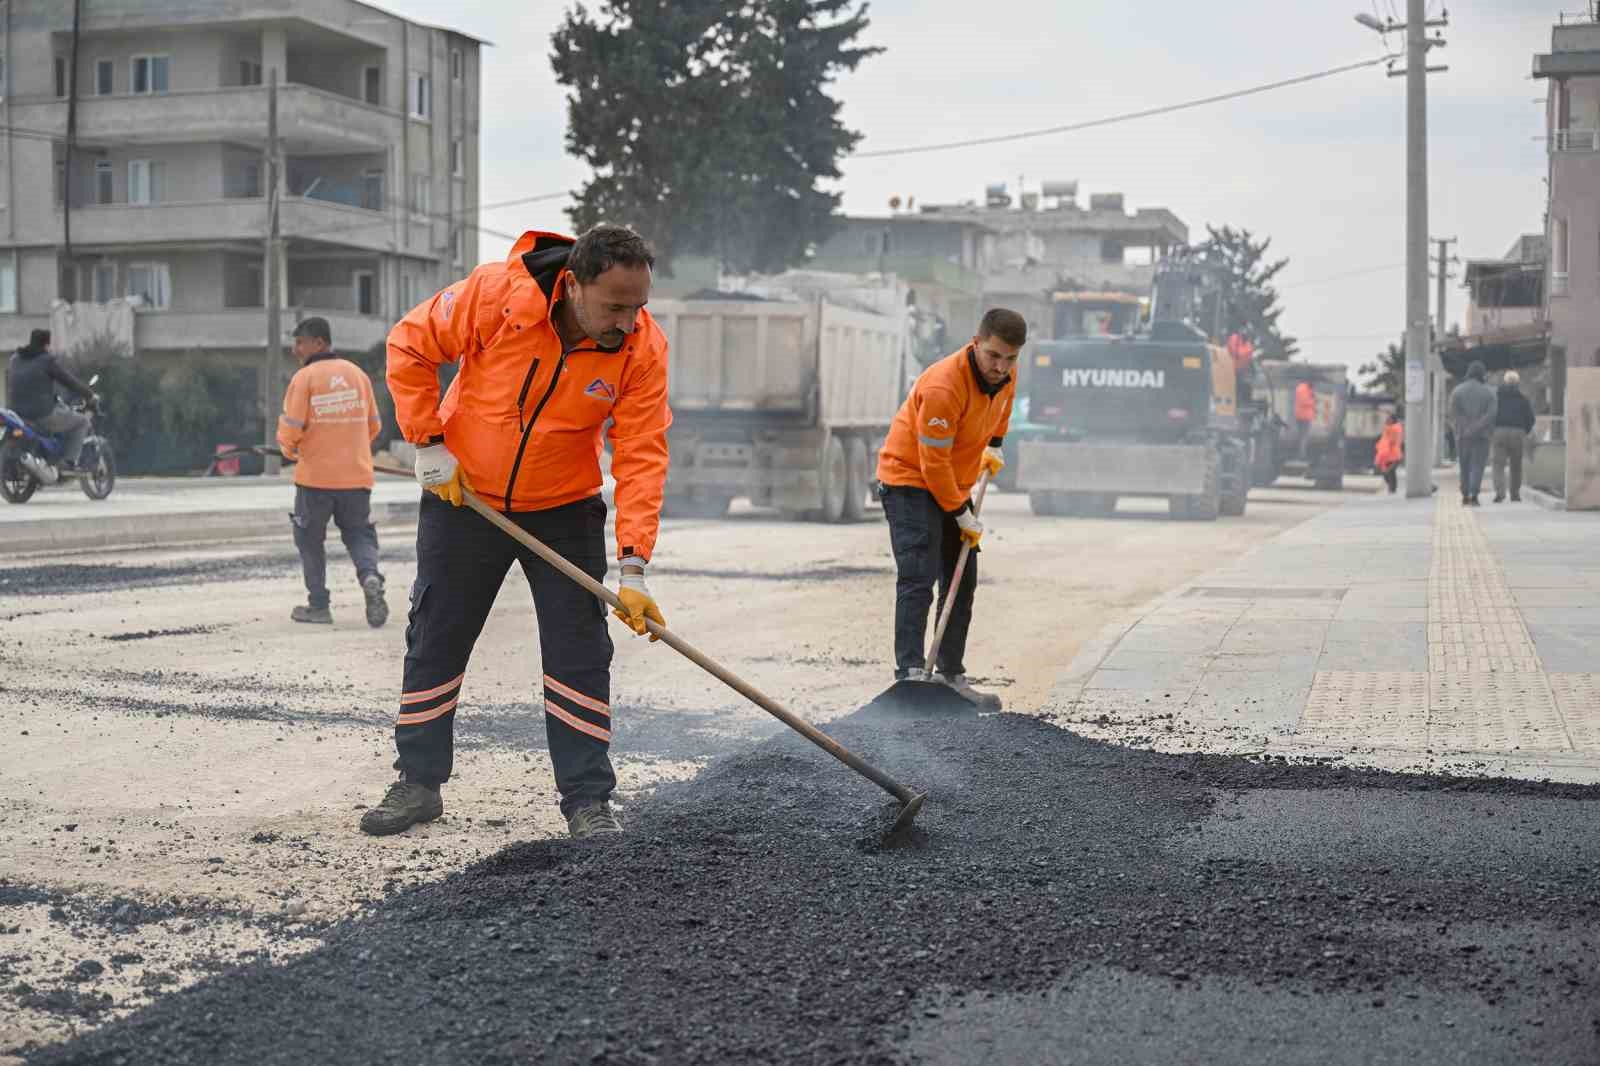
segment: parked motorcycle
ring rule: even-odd
[[[74,408],[88,413],[91,419],[90,431],[85,441],[77,470],[64,473],[60,468],[63,442],[60,437],[44,433],[8,408],[0,408],[0,495],[10,504],[26,503],[40,487],[76,478],[85,495],[92,500],[104,499],[112,492],[116,477],[115,456],[110,442],[96,431],[93,420],[98,411],[93,407],[80,401]],[[99,380],[97,375],[88,382],[91,388]]]

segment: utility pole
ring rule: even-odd
[[[1425,0],[1407,0],[1406,22],[1382,21],[1365,13],[1356,15],[1357,22],[1382,34],[1403,30],[1406,34],[1406,68],[1402,71],[1388,70],[1389,77],[1405,75],[1407,88],[1406,155],[1406,285],[1405,289],[1406,497],[1426,497],[1432,494],[1432,444],[1428,422],[1427,365],[1430,348],[1427,282],[1428,278],[1428,223],[1426,74],[1448,68],[1427,66],[1428,49],[1445,45],[1442,35],[1430,41],[1427,29],[1448,25],[1447,10],[1436,20],[1427,20]]]
[[[264,250],[265,305],[266,313],[266,344],[262,375],[263,400],[264,444],[269,450],[276,446],[276,416],[281,399],[280,366],[282,360],[280,311],[281,297],[279,267],[281,246],[279,211],[279,184],[280,152],[277,103],[278,71],[273,67],[268,77],[268,126],[265,171],[267,183],[267,233]],[[264,473],[275,476],[281,469],[279,461],[269,451],[264,464]]]
[[[71,233],[74,157],[77,122],[78,86],[78,58],[81,33],[82,0],[74,0],[71,44],[67,72],[67,87],[68,106],[64,155],[62,200],[64,249],[57,280],[58,295],[69,300],[77,300],[75,266],[73,262],[72,237]]]
[[[1446,397],[1444,391],[1446,377],[1441,356],[1447,325],[1446,301],[1447,297],[1447,282],[1456,276],[1449,271],[1450,265],[1460,259],[1449,254],[1449,246],[1457,241],[1456,237],[1431,239],[1437,246],[1437,262],[1434,343],[1429,364],[1429,438],[1435,455],[1440,454],[1444,443],[1443,439]]]
[[[1446,312],[1447,282],[1456,276],[1449,272],[1449,265],[1460,260],[1449,254],[1449,245],[1456,243],[1459,238],[1430,238],[1437,247],[1435,314],[1435,336],[1438,343],[1442,345],[1446,330],[1447,317]]]

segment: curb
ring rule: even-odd
[[[287,532],[287,510],[282,507],[256,509],[95,518],[47,519],[5,527],[6,548],[12,553],[63,551],[160,546],[271,535]],[[419,500],[373,503],[371,513],[375,524],[415,523],[418,515]]]
[[[1525,486],[1523,490],[1525,496],[1528,500],[1545,509],[1555,511],[1567,511],[1566,502],[1564,498],[1530,486]]]

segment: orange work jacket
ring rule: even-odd
[[[1385,427],[1376,445],[1374,463],[1380,471],[1387,471],[1401,462],[1404,455],[1404,427],[1402,423],[1392,423]]]
[[[1313,387],[1307,382],[1301,382],[1296,385],[1294,396],[1294,414],[1297,421],[1306,422],[1314,421],[1316,410],[1315,397]]]
[[[370,489],[374,482],[371,443],[382,429],[371,382],[359,366],[330,352],[312,357],[293,377],[287,389],[277,431],[277,441],[285,457],[299,460],[293,475],[296,485],[324,489]]]
[[[1015,388],[1014,376],[992,393],[980,384],[968,346],[924,369],[895,417],[880,455],[876,476],[883,484],[927,489],[945,512],[956,512],[964,506],[979,475],[983,450],[991,444],[999,445],[1008,428]]]
[[[484,500],[502,511],[532,511],[556,507],[601,493],[602,430],[609,419],[616,486],[616,537],[620,557],[636,555],[648,561],[656,540],[668,461],[668,344],[649,312],[641,311],[631,334],[613,351],[586,338],[568,351],[555,331],[554,318],[573,238],[530,230],[517,241],[504,263],[485,264],[410,311],[390,332],[387,344],[387,377],[402,435],[418,445],[441,440],[458,459],[469,483]],[[440,403],[437,371],[444,362],[459,362],[459,372]]]

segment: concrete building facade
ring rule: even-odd
[[[1600,21],[1565,21],[1553,28],[1551,52],[1534,56],[1533,75],[1547,81],[1547,124],[1549,159],[1549,195],[1547,229],[1549,265],[1546,288],[1553,346],[1564,354],[1567,367],[1600,367]]]
[[[261,358],[265,342],[269,82],[277,81],[282,300],[285,337],[297,315],[321,314],[332,322],[337,347],[356,350],[377,343],[397,316],[477,263],[480,41],[465,34],[412,22],[356,0],[86,0],[74,35],[73,4],[61,0],[10,0],[0,5],[0,151],[0,319],[7,343],[48,322],[53,301],[141,300],[133,341],[142,357],[199,349],[229,359]],[[68,112],[75,107],[76,135],[68,152]]]

